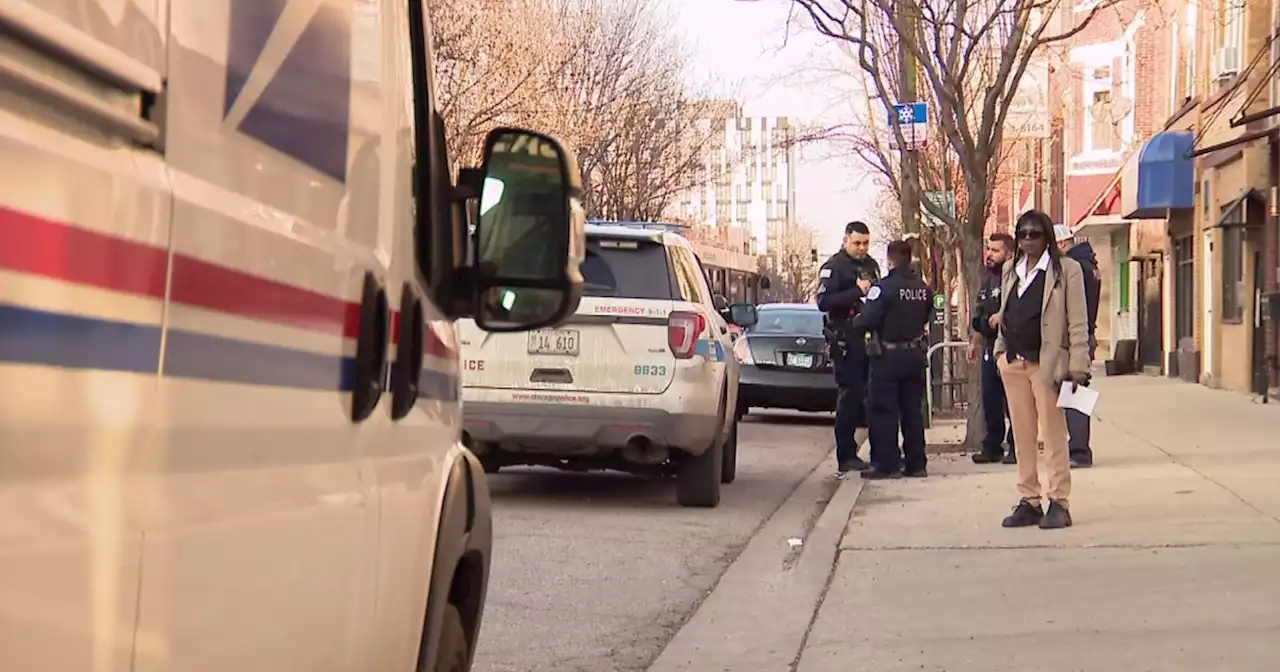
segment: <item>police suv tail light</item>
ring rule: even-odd
[[[735,343],[733,349],[735,357],[739,363],[747,365],[755,365],[754,359],[747,341],[746,337],[740,337]]]
[[[694,356],[698,340],[706,327],[705,317],[698,312],[676,311],[669,314],[668,327],[668,345],[673,356],[678,359],[688,359]]]

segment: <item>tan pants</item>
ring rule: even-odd
[[[1037,504],[1041,497],[1041,486],[1038,473],[1037,433],[1044,444],[1048,474],[1048,487],[1043,495],[1066,506],[1071,490],[1071,477],[1068,447],[1068,435],[1064,410],[1056,406],[1058,392],[1041,378],[1039,364],[1017,359],[1009,363],[1005,354],[1001,352],[997,363],[1004,385],[1015,442],[1019,481],[1018,487],[1021,498]]]

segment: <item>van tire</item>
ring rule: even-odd
[[[713,508],[719,505],[723,462],[723,443],[715,440],[708,449],[699,455],[688,455],[677,474],[676,490],[677,500],[680,505],[686,507]]]
[[[720,480],[722,484],[732,484],[736,478],[736,463],[738,440],[738,424],[736,419],[730,423],[729,434],[722,448],[722,466]]]
[[[469,646],[461,615],[456,606],[449,604],[445,608],[440,637],[440,647],[434,672],[467,672],[469,668]]]

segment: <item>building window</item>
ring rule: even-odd
[[[1187,56],[1183,61],[1183,75],[1186,79],[1187,98],[1193,98],[1196,94],[1196,45],[1201,33],[1196,32],[1196,2],[1187,2],[1187,28],[1185,32],[1187,43]]]
[[[1171,56],[1169,74],[1169,105],[1168,114],[1172,115],[1180,106],[1183,98],[1180,94],[1181,83],[1180,79],[1182,51],[1182,36],[1179,23],[1173,22],[1171,26],[1170,54]]]
[[[1220,39],[1219,46],[1243,49],[1245,40],[1244,39],[1246,0],[1219,0],[1217,9],[1218,17],[1218,23],[1221,27],[1219,34]]]
[[[1085,152],[1106,153],[1118,152],[1123,149],[1124,123],[1132,108],[1124,93],[1125,58],[1114,58],[1110,65],[1092,67],[1086,71],[1084,86],[1085,123],[1084,148]]]
[[[1271,33],[1271,64],[1280,63],[1280,26],[1273,26]],[[1280,69],[1277,72],[1273,73],[1270,84],[1270,105],[1275,106],[1280,104]]]
[[[1173,244],[1174,264],[1174,323],[1175,347],[1177,347],[1182,339],[1194,337],[1194,306],[1195,284],[1194,261],[1194,242],[1191,236],[1176,238]]]
[[[1222,317],[1224,322],[1237,323],[1243,321],[1244,276],[1243,221],[1224,228],[1222,251]],[[1244,204],[1240,204],[1241,210]]]

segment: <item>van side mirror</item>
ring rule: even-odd
[[[734,324],[747,328],[754,326],[758,320],[757,310],[755,305],[748,303],[736,303],[728,307],[729,317],[729,321]]]
[[[502,127],[490,133],[486,139],[479,191],[478,217],[475,223],[473,281],[475,301],[474,314],[477,326],[488,331],[521,331],[558,323],[577,309],[582,289],[581,265],[585,249],[585,215],[580,200],[583,191],[580,172],[575,157],[553,138],[535,132]]]

